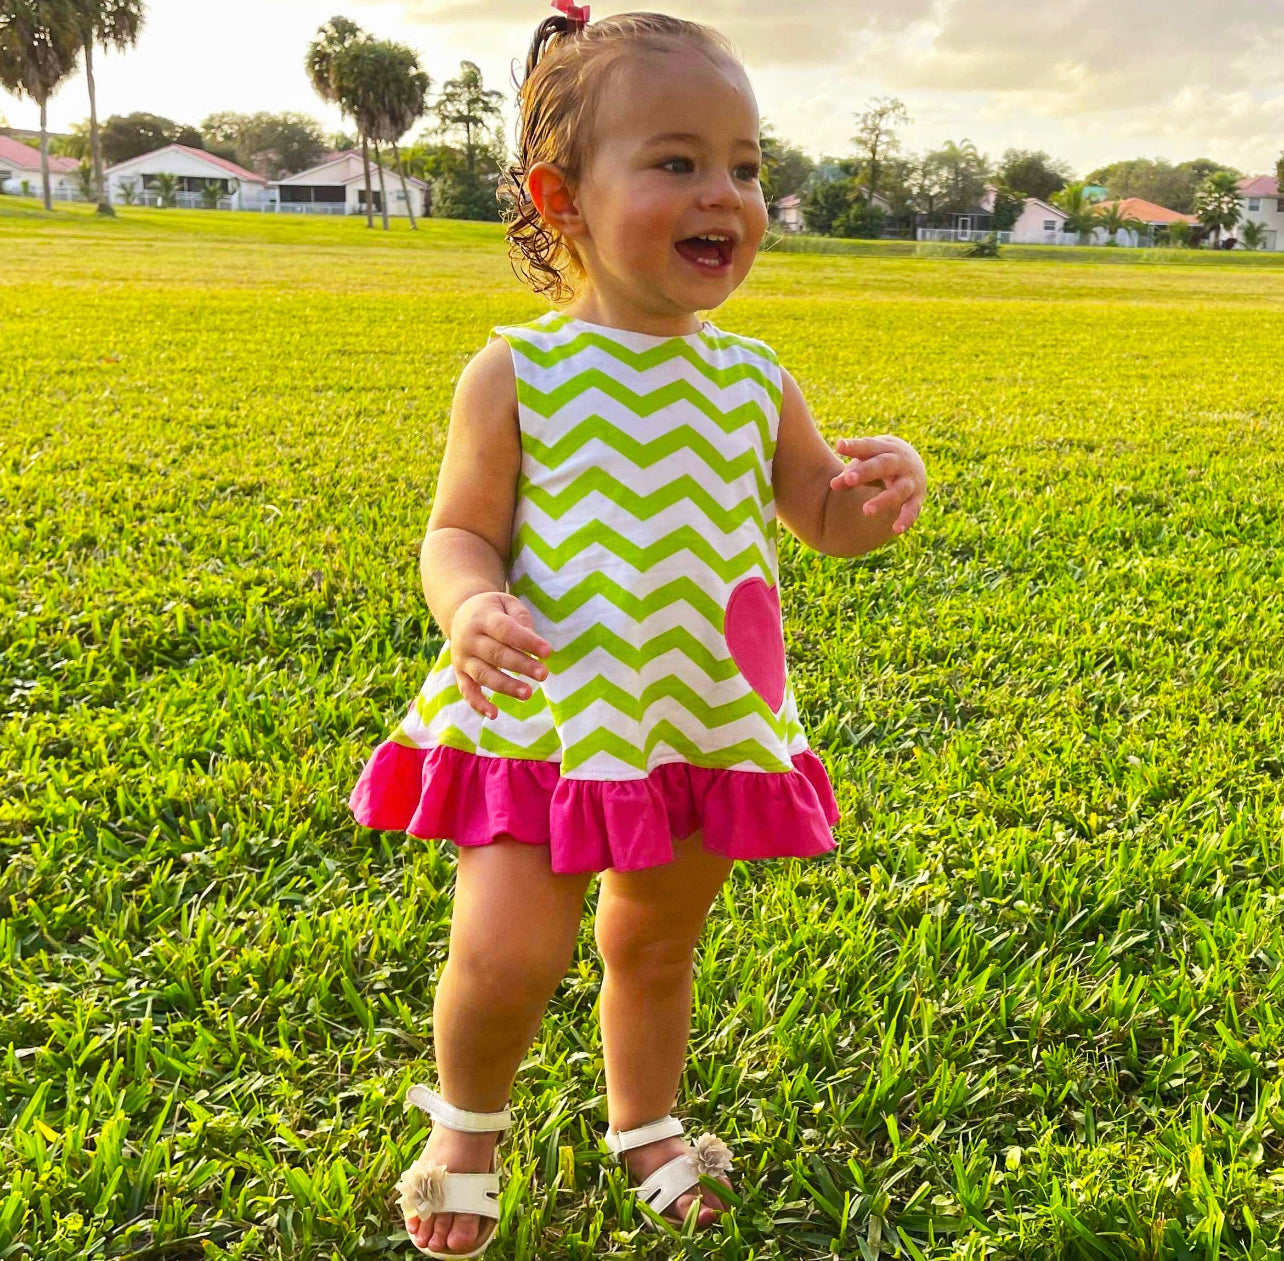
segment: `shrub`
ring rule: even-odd
[[[820,182],[810,190],[804,199],[802,209],[807,232],[821,235],[833,235],[836,223],[852,204],[853,181],[849,180]]]
[[[992,233],[982,239],[974,242],[964,251],[964,257],[987,258],[996,258],[1000,256],[999,244],[997,234]]]
[[[851,238],[878,238],[882,233],[885,217],[881,208],[863,201],[858,201],[851,204],[838,216],[833,225],[834,235]]]

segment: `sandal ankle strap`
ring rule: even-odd
[[[681,1121],[671,1114],[663,1118],[629,1130],[617,1131],[608,1126],[604,1136],[604,1141],[617,1160],[623,1152],[669,1137],[681,1137],[683,1133],[683,1126]]]
[[[490,1112],[478,1112],[462,1109],[448,1103],[426,1085],[415,1084],[406,1091],[406,1103],[419,1108],[449,1129],[462,1132],[485,1132],[504,1131],[512,1125],[511,1111],[507,1108]]]

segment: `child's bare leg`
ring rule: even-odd
[[[693,952],[710,905],[731,868],[732,861],[703,850],[700,834],[674,843],[675,862],[630,873],[603,872],[594,928],[605,971],[600,1002],[610,1125],[617,1130],[630,1129],[661,1118],[673,1110],[687,1053],[691,1016]],[[682,1139],[674,1137],[633,1149],[623,1157],[635,1182],[685,1150]],[[698,1221],[705,1226],[715,1219],[722,1203],[708,1196]],[[681,1196],[666,1213],[684,1215],[694,1195]]]
[[[434,1039],[439,1090],[448,1103],[470,1111],[492,1111],[505,1107],[516,1072],[537,1031],[546,1005],[572,960],[589,875],[553,875],[546,846],[504,841],[477,848],[460,847],[448,957],[438,982],[434,1004]],[[497,1133],[463,1134],[436,1124],[424,1150],[453,1172],[489,1172]],[[442,1213],[426,1219],[408,1218],[405,1225],[418,1245],[438,1251],[467,1252],[476,1244],[480,1231],[492,1228],[475,1215]]]

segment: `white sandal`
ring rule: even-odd
[[[730,1170],[733,1156],[729,1147],[713,1133],[702,1133],[687,1151],[657,1168],[638,1186],[632,1189],[634,1194],[656,1213],[662,1215],[667,1208],[682,1195],[698,1185],[701,1174],[716,1178]],[[665,1138],[683,1136],[683,1122],[671,1115],[636,1128],[620,1132],[608,1127],[604,1135],[605,1144],[619,1162],[624,1152]],[[655,1229],[661,1229],[647,1216],[646,1221]]]
[[[453,1258],[472,1258],[482,1255],[497,1233],[500,1210],[498,1202],[501,1170],[497,1152],[492,1159],[492,1173],[451,1173],[446,1167],[423,1156],[403,1172],[396,1186],[403,1215],[422,1219],[440,1213],[472,1214],[493,1219],[494,1223],[481,1243],[469,1252],[439,1252],[413,1245],[423,1254],[446,1261]],[[511,1113],[507,1108],[493,1112],[474,1112],[454,1107],[425,1085],[414,1085],[407,1090],[405,1103],[418,1107],[449,1130],[472,1133],[503,1131],[512,1125]]]

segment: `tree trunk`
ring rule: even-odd
[[[382,225],[385,232],[389,230],[389,218],[387,196],[382,162],[378,143],[375,142],[374,147],[375,163],[378,174],[381,197],[381,211]]]
[[[365,190],[366,219],[368,228],[373,228],[373,206],[367,136],[362,133],[362,155],[364,172]]]
[[[413,205],[407,183],[402,160],[397,142],[393,141],[394,158],[400,179],[402,189],[406,202],[411,230],[417,230]]]
[[[90,100],[90,121],[91,151],[94,185],[94,194],[97,204],[97,213],[101,215],[112,216],[114,211],[105,195],[102,154],[96,109],[95,82],[93,72],[92,53],[94,40],[92,33],[84,40],[85,68]]]
[[[47,100],[40,100],[40,145],[42,184],[44,206],[47,212],[52,210],[52,195],[49,165],[47,122]]]

